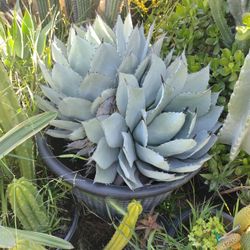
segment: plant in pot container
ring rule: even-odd
[[[41,86],[45,98],[37,97],[40,108],[44,110],[58,111],[57,119],[50,123],[51,127],[46,130],[46,136],[37,136],[37,142],[40,153],[46,164],[51,170],[73,186],[75,194],[97,213],[101,215],[106,215],[106,198],[112,198],[125,207],[133,198],[141,201],[144,209],[149,210],[168,196],[171,191],[184,184],[198,172],[204,162],[210,158],[207,152],[217,139],[216,133],[220,125],[218,120],[223,108],[216,105],[218,94],[213,92],[208,88],[209,72],[209,66],[194,74],[188,74],[186,59],[184,54],[178,57],[171,63],[172,57],[171,53],[164,60],[159,57],[164,36],[150,46],[153,27],[150,28],[147,39],[144,35],[143,26],[133,27],[130,13],[123,22],[119,16],[113,30],[105,24],[98,15],[93,24],[81,29],[76,27],[71,29],[67,45],[55,38],[52,47],[52,54],[55,62],[52,72],[48,70],[43,63],[39,63],[48,86]],[[75,164],[65,165],[55,157],[54,148],[61,145],[61,154],[65,149],[83,157],[87,160],[81,162],[84,176],[73,170]]]

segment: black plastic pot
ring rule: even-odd
[[[188,227],[189,223],[190,223],[190,219],[192,215],[192,211],[190,210],[186,210],[188,211],[183,212],[178,219],[175,220],[170,223],[163,215],[163,220],[161,220],[165,226],[166,230],[167,230],[168,235],[174,238],[176,237],[179,229],[184,225]],[[233,225],[233,220],[234,218],[230,215],[224,212],[222,212],[221,215],[226,231],[230,231],[232,229]],[[215,216],[218,211],[219,210],[214,209],[212,210],[211,211],[211,215]]]
[[[104,218],[108,218],[110,215],[113,216],[117,214],[113,208],[107,208],[107,199],[111,199],[117,202],[121,207],[125,209],[130,201],[134,199],[140,200],[143,206],[145,212],[150,210],[160,203],[170,195],[172,191],[185,184],[198,173],[198,171],[192,172],[182,179],[167,183],[162,183],[150,185],[132,191],[128,187],[124,186],[107,185],[94,183],[92,179],[85,178],[77,172],[72,171],[69,166],[64,165],[61,161],[57,159],[47,142],[46,137],[39,134],[36,139],[39,152],[43,160],[49,169],[55,174],[73,187],[73,191],[79,201],[83,201],[93,212]]]

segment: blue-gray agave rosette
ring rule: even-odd
[[[146,39],[142,26],[133,27],[130,14],[123,23],[119,16],[113,31],[98,16],[93,24],[84,29],[72,28],[67,46],[57,39],[53,41],[52,52],[55,63],[51,73],[41,62],[41,69],[49,86],[41,86],[46,99],[38,98],[39,106],[45,110],[53,110],[58,112],[58,119],[50,124],[55,127],[46,131],[49,135],[70,140],[69,148],[76,148],[80,154],[89,156],[89,165],[95,165],[95,175],[94,182],[109,184],[116,182],[120,178],[133,190],[153,181],[169,182],[182,178],[188,173],[199,169],[205,161],[209,159],[208,151],[217,139],[216,132],[219,126],[218,120],[223,108],[215,105],[219,94],[212,93],[208,87],[209,71],[207,67],[196,73],[188,74],[186,60],[184,54],[177,58],[171,63],[171,53],[163,61],[159,56],[163,40],[162,36],[155,44],[150,45],[152,26]]]

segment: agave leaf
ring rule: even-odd
[[[171,172],[180,173],[187,173],[195,171],[202,167],[203,163],[210,159],[212,157],[208,155],[206,155],[202,157],[202,158],[194,160],[187,160],[183,161],[176,159],[169,159],[169,163],[170,167],[169,171]]]
[[[127,131],[127,127],[125,121],[125,120],[118,112],[114,113],[106,119],[101,122],[102,127],[104,132],[105,137],[108,145],[113,148],[120,147],[124,144],[123,143],[122,132]]]
[[[109,147],[105,138],[103,137],[98,143],[97,147],[93,155],[92,154],[92,159],[98,164],[100,168],[105,169],[109,168],[114,162],[118,160],[119,148],[113,148]]]
[[[172,181],[176,179],[176,175],[174,174],[170,174],[163,171],[159,171],[151,165],[144,162],[138,161],[136,161],[136,164],[140,172],[145,176],[151,179],[153,179],[159,181]]]
[[[126,54],[134,54],[139,61],[141,55],[142,49],[140,45],[141,45],[141,40],[140,33],[137,25],[133,30],[129,38],[129,40],[127,46]]]
[[[118,163],[116,162],[115,161],[109,168],[105,169],[103,169],[96,164],[95,168],[96,170],[94,181],[94,183],[97,183],[110,184],[114,182],[117,172],[117,167]]]
[[[109,77],[113,78],[117,72],[117,70],[120,64],[121,60],[121,59],[116,50],[115,47],[110,44],[106,43],[102,43],[98,48],[96,52],[94,57],[91,62],[90,72],[94,73],[98,73],[109,76]]]
[[[88,41],[93,44],[95,45],[99,45],[101,44],[101,40],[100,39],[91,25],[90,24],[87,28],[87,30],[83,37]]]
[[[103,91],[100,96],[96,98],[93,102],[91,106],[91,112],[92,114],[96,114],[100,105],[106,100],[111,97],[115,95],[116,90],[114,89],[107,89]]]
[[[141,110],[145,109],[145,101],[144,90],[140,88],[128,87],[128,102],[126,111],[126,115],[125,117],[126,123],[130,130],[132,132],[136,125],[137,125],[141,118]]]
[[[217,136],[213,134],[212,134],[209,140],[206,145],[194,154],[192,155],[192,159],[198,159],[202,157],[206,154],[207,154],[207,153],[211,147],[215,144],[217,140]]]
[[[197,112],[192,112],[188,110],[186,116],[185,122],[182,128],[175,137],[175,138],[179,139],[180,138],[189,138],[193,131],[197,122]],[[197,132],[199,131],[201,130],[197,130]]]
[[[195,133],[199,131],[204,130],[210,131],[216,124],[217,123],[220,116],[223,110],[223,107],[217,106],[213,106],[208,113],[203,116],[199,117],[199,118],[196,123],[194,130],[194,134]]]
[[[183,53],[180,57],[176,58],[174,62],[173,61],[167,69],[166,77],[164,78],[166,83],[173,87],[174,89],[174,96],[179,95],[177,94],[181,93],[187,79],[188,75],[186,60],[185,56]]]
[[[141,62],[137,68],[135,74],[136,79],[137,77],[138,82],[141,82],[142,78],[143,77],[145,73],[148,69],[150,65],[150,58],[149,56],[147,57]],[[140,85],[141,87],[141,84]]]
[[[160,145],[161,146],[151,146],[148,148],[155,150],[153,151],[157,152],[164,157],[167,157],[183,153],[192,149],[197,145],[196,141],[192,139],[177,139],[170,141]]]
[[[141,120],[134,130],[133,133],[133,137],[135,140],[137,142],[144,147],[146,147],[148,140],[148,134],[147,127],[144,120]]]
[[[51,87],[56,90],[57,88],[57,87],[52,78],[52,74],[51,73],[46,67],[44,63],[40,60],[38,60],[38,63],[42,72],[43,76],[45,80],[50,86]]]
[[[97,15],[93,24],[93,27],[95,31],[99,38],[105,42],[109,43],[114,44],[115,40],[115,35],[111,28],[105,23],[99,15]]]
[[[82,126],[82,125],[76,122],[64,120],[54,120],[50,122],[50,125],[60,129],[71,130],[69,131],[74,131],[80,127]]]
[[[249,142],[246,141],[246,138],[250,138],[248,136],[250,130],[248,125],[249,121],[250,106],[249,102],[250,90],[249,80],[250,74],[250,54],[248,54],[245,59],[244,65],[241,70],[239,78],[235,85],[228,107],[228,114],[225,121],[219,137],[220,142],[227,144],[232,145],[231,149],[230,158],[232,161],[236,156],[242,146],[244,140],[244,148],[243,148],[246,152],[250,152],[250,148],[248,148]]]
[[[101,124],[101,118],[95,118],[85,121],[82,123],[84,127],[86,134],[86,135],[90,141],[94,143],[98,143],[101,138],[104,137],[104,133]]]
[[[148,127],[148,144],[151,145],[156,145],[156,146],[166,142],[173,138],[180,130],[184,124],[186,115],[182,112],[178,113],[170,112],[165,112],[156,117]]]
[[[170,111],[179,112],[186,108],[187,107],[194,112],[197,108],[197,113],[198,117],[205,115],[209,110],[211,105],[211,90],[209,89],[203,92],[193,93],[189,92],[180,94],[173,99],[172,100],[166,108],[165,111]]]
[[[165,84],[161,86],[157,94],[155,102],[153,105],[153,108],[148,111],[147,114],[147,118],[146,120],[147,124],[150,124],[156,116],[160,114],[171,100],[172,99],[174,90],[173,87],[172,87],[167,84]]]
[[[46,111],[56,112],[58,111],[55,107],[51,102],[44,99],[39,96],[35,96],[36,101],[38,106],[41,110]]]
[[[205,67],[199,71],[188,75],[187,78],[187,80],[182,91],[183,92],[202,92],[206,90],[208,85],[209,77],[209,66],[207,66]]]
[[[215,92],[211,93],[211,106],[215,106],[217,102],[220,92]]]
[[[69,63],[67,59],[67,50],[65,46],[60,40],[55,37],[52,43],[52,56],[54,61],[60,64],[67,66],[69,65]]]
[[[210,140],[212,135],[208,133],[209,132],[202,130],[204,131],[200,131],[195,137],[195,142],[196,140],[197,144],[195,147],[188,151],[177,156],[176,157],[176,158],[181,159],[186,159],[190,158],[206,146]]]
[[[84,128],[82,126],[76,129],[71,133],[70,132],[69,137],[68,139],[73,141],[82,139],[86,136]]]
[[[67,96],[78,96],[78,89],[82,80],[82,78],[75,72],[70,68],[56,63],[53,68],[52,73],[52,78],[54,83],[55,89],[64,94]]]
[[[160,56],[161,51],[164,39],[165,39],[165,34],[161,36],[160,37],[152,46],[152,52],[158,56]]]
[[[163,156],[162,156],[150,149],[142,146],[136,143],[135,145],[136,151],[138,158],[142,161],[150,164],[160,169],[167,171],[169,168],[168,162],[165,160],[164,160]]]
[[[166,74],[166,67],[164,63],[160,58],[153,54],[152,53],[151,60],[151,64],[149,69],[143,82],[142,87],[144,89],[146,100],[146,105],[147,107],[153,103],[157,94],[158,91],[162,83],[162,79],[161,81],[162,76],[164,77]]]
[[[164,64],[165,62],[166,67],[168,67],[172,59],[173,54],[174,50],[173,48],[167,55],[164,60]]]
[[[128,86],[135,87],[139,87],[139,85],[136,79],[133,75],[122,73],[120,73],[119,76],[119,81],[117,90],[116,95],[116,102],[119,112],[124,116],[125,116],[127,107],[128,99],[128,92],[127,90]]]
[[[115,83],[113,79],[105,75],[104,75],[97,73],[89,73],[84,79],[82,83],[80,85],[79,92],[81,97],[85,98],[91,101],[95,100],[103,91],[107,89],[113,88],[115,87]]]
[[[119,67],[118,72],[126,73],[129,74],[133,74],[135,71],[138,64],[138,60],[136,56],[134,55],[136,54],[131,53],[127,55],[123,60],[120,66]]]
[[[52,137],[65,139],[69,139],[69,136],[71,132],[67,130],[53,129],[48,129],[47,131],[46,129],[46,134]]]
[[[50,101],[57,105],[59,104],[61,100],[66,96],[58,92],[51,88],[44,85],[42,85],[41,88],[44,95],[49,99],[50,99]]]
[[[120,15],[118,15],[117,20],[115,27],[116,41],[117,51],[119,55],[123,57],[125,53],[126,49],[126,43],[124,33],[124,25]]]
[[[123,29],[125,41],[127,43],[131,34],[133,30],[133,27],[132,20],[130,12],[129,12],[125,19],[124,23],[124,27]]]
[[[132,164],[132,166],[129,166],[129,163],[123,151],[121,150],[118,157],[119,161],[119,164],[126,178],[132,181],[133,182],[135,170],[135,168]]]
[[[145,44],[142,54],[141,52],[141,56],[140,60],[142,61],[146,56],[147,55],[150,44],[151,39],[153,34],[154,26],[154,22],[150,27],[148,32],[147,39],[145,43]]]
[[[130,133],[122,132],[123,142],[123,146],[122,150],[124,154],[125,155],[129,165],[132,169],[133,164],[137,157],[136,158],[135,148],[134,144],[133,139]]]
[[[60,112],[61,113],[65,116],[69,117],[73,119],[80,120],[84,121],[85,120],[92,118],[93,116],[91,113],[91,102],[82,98],[68,97],[66,97],[59,103],[58,108]]]
[[[86,40],[82,39],[77,35],[73,37],[71,48],[69,52],[69,57],[68,55],[69,62],[74,71],[78,72],[77,73],[83,77],[86,75],[90,67],[90,64],[93,57],[96,49],[95,48],[91,43]]]

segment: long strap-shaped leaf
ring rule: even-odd
[[[49,124],[49,122],[56,118],[57,114],[53,112],[47,112],[34,116],[19,124],[9,131],[4,135],[0,138],[0,159],[4,157],[5,156],[19,145],[23,143],[23,142],[37,133]]]
[[[18,239],[26,240],[31,241],[32,241],[40,245],[54,248],[67,249],[73,249],[73,248],[72,244],[64,240],[54,236],[42,233],[30,231],[22,230],[20,230],[12,228],[0,226],[0,235],[4,234],[10,238],[11,238],[10,241],[7,240],[3,242],[0,242],[0,246],[7,247],[11,244],[13,244],[13,240],[17,235]]]

